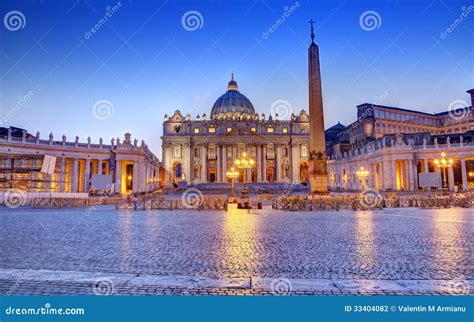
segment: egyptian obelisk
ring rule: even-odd
[[[308,65],[309,87],[309,103],[310,125],[310,149],[309,172],[309,178],[310,188],[312,193],[328,193],[327,172],[327,165],[325,141],[324,118],[320,67],[319,54],[319,48],[314,41],[314,37],[313,20],[311,20],[311,37],[312,41],[308,51]]]

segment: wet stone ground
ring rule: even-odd
[[[274,286],[247,284],[247,280],[280,279],[296,285],[301,281],[313,281],[300,289],[290,287],[295,293],[326,294],[352,293],[414,294],[418,292],[438,294],[438,291],[420,290],[409,283],[414,280],[429,281],[461,281],[464,290],[474,281],[473,264],[473,209],[387,209],[370,212],[337,211],[291,212],[264,210],[249,212],[240,210],[220,211],[117,211],[109,206],[87,211],[80,209],[36,209],[26,208],[10,209],[2,207],[0,213],[0,294],[89,294],[90,290],[89,279],[99,274],[121,281],[114,284],[116,293],[121,289],[123,294],[232,294],[236,293],[265,294],[273,290]],[[397,281],[389,286],[353,288],[352,284],[358,281]],[[186,277],[204,279],[211,284],[186,285]],[[156,277],[184,277],[168,281],[156,280]],[[208,281],[226,281],[224,287]],[[54,272],[61,272],[61,279],[55,277]],[[289,286],[283,282],[283,291]],[[234,281],[245,283],[235,286]],[[74,272],[68,279],[67,272]]]

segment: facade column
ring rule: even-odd
[[[292,183],[298,184],[300,180],[299,175],[300,158],[299,157],[299,148],[298,144],[292,142],[291,147],[291,158],[292,178]]]
[[[424,160],[424,173],[429,173],[429,165],[428,160],[426,157]]]
[[[227,146],[224,144],[223,143],[222,150],[222,180],[223,182],[227,182],[227,176],[226,174],[228,170],[227,169]]]
[[[276,182],[280,182],[282,181],[281,174],[281,148],[280,144],[275,144],[274,146],[275,152],[274,150],[275,163],[274,161],[275,176]]]
[[[122,187],[121,180],[121,160],[116,160],[115,165],[115,188],[114,190],[115,192],[120,194],[121,192],[121,185]]]
[[[186,182],[189,183],[191,182],[191,168],[192,166],[190,154],[191,155],[190,151],[191,149],[191,144],[189,143],[185,143],[184,146],[184,161],[183,161],[185,177],[186,177]]]
[[[252,182],[251,177],[252,168],[250,168],[246,170],[246,179],[247,183],[251,183]],[[252,153],[251,155],[252,150],[250,146],[247,146],[246,148],[247,156],[250,160],[252,157]]]
[[[85,163],[84,180],[84,184],[83,182],[84,188],[84,192],[87,193],[89,192],[90,180],[91,169],[90,164],[91,159],[85,159]]]
[[[203,183],[207,183],[207,144],[203,144],[201,148],[201,167],[202,165],[201,172],[201,182]]]
[[[409,190],[411,191],[415,190],[415,179],[414,174],[413,159],[409,159],[408,161],[407,159],[408,165],[408,172]]]
[[[453,167],[451,166],[449,167],[448,168],[448,183],[449,189],[450,191],[454,191],[454,174]]]
[[[467,190],[468,186],[467,181],[467,175],[465,159],[464,157],[461,157],[460,161],[461,165],[462,183],[462,188],[463,190]]]
[[[267,182],[267,147],[266,145],[262,145],[262,157],[263,161],[262,163],[263,167],[262,176],[262,182]]]
[[[261,144],[257,144],[257,148],[256,146],[257,152],[256,162],[257,172],[257,182],[261,182],[262,180],[262,149]]]
[[[221,144],[217,144],[216,147],[216,160],[217,166],[216,181],[219,182],[223,182],[222,180],[222,176],[221,153]]]
[[[172,169],[171,162],[171,144],[167,143],[164,144],[163,159],[164,170],[163,179],[163,185],[166,186],[172,185],[171,184]]]
[[[369,170],[369,175],[370,177],[371,175],[370,171],[371,173],[372,171],[372,180],[370,181],[372,186],[368,188],[379,189],[378,177],[377,168],[377,163],[373,163],[371,164],[372,170]]]
[[[73,193],[77,193],[78,189],[78,165],[79,167],[78,161],[77,159],[73,159],[72,169],[71,186],[71,192]]]

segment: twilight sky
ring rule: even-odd
[[[129,130],[133,137],[145,140],[155,154],[161,158],[161,139],[163,115],[172,113],[178,108],[193,115],[209,113],[214,102],[224,91],[233,70],[241,92],[249,98],[258,112],[268,114],[274,101],[286,100],[294,113],[308,108],[307,87],[307,48],[310,42],[308,19],[316,20],[316,40],[320,48],[326,128],[339,121],[346,125],[356,119],[356,105],[367,102],[413,109],[431,113],[445,111],[451,103],[460,100],[469,101],[466,90],[474,87],[474,7],[467,1],[450,0],[308,1],[233,0],[167,1],[124,0],[120,1],[80,0],[1,0],[0,11],[3,23],[0,27],[0,126],[18,126],[46,138],[51,130],[58,141],[64,133],[71,142],[77,134],[83,143],[89,135],[95,143],[101,135],[107,142]]]

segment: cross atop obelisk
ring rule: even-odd
[[[308,23],[312,24],[311,25],[311,35],[312,43],[314,43],[314,38],[315,38],[313,25],[315,22],[312,18]]]
[[[311,36],[312,42],[309,47],[308,52],[308,66],[309,88],[310,139],[309,181],[312,193],[327,193],[328,189],[327,184],[327,167],[325,143],[324,116],[321,79],[319,53],[319,47],[314,42],[314,22],[312,19],[308,22],[311,24]]]

